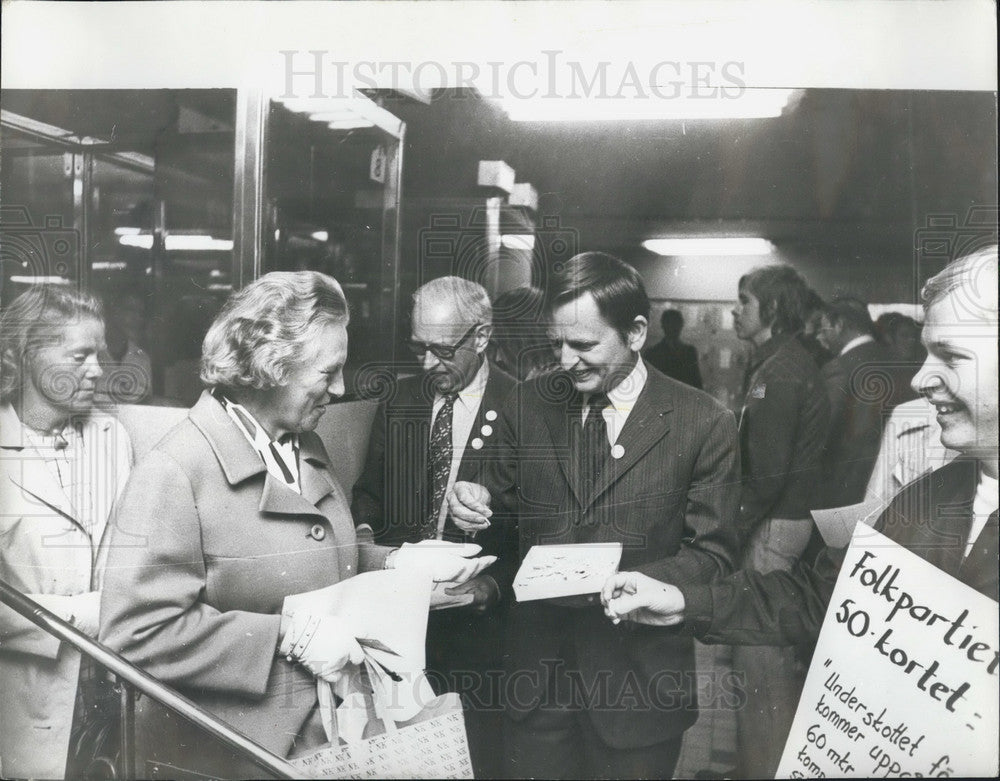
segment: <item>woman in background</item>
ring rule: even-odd
[[[96,384],[102,373],[97,354],[104,349],[104,326],[98,301],[65,286],[37,285],[18,296],[0,318],[0,578],[92,638],[97,635],[103,565],[107,553],[108,517],[130,471],[131,450],[126,431],[114,418],[93,410]],[[103,673],[72,648],[5,606],[0,606],[0,747],[4,777],[75,778],[85,773],[88,746],[84,728],[113,731],[117,717],[116,701],[104,712],[107,688]]]

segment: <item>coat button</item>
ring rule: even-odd
[[[314,524],[310,530],[309,535],[312,538],[317,541],[321,541],[325,538],[326,534],[326,530],[323,526],[319,524]]]

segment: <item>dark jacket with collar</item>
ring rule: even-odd
[[[267,472],[259,456],[216,400],[205,392],[190,412],[134,469],[116,513],[101,609],[101,641],[279,756],[286,756],[316,708],[316,680],[301,667],[276,654],[281,607],[285,596],[325,587],[360,572],[382,568],[388,550],[372,544],[369,530],[355,530],[344,492],[329,471],[329,459],[318,436],[312,432],[300,435],[300,496]],[[182,720],[143,699],[137,711],[137,739],[141,756],[216,777],[253,777],[259,770],[236,763],[229,753]]]
[[[364,468],[353,489],[352,510],[356,524],[370,525],[378,542],[388,545],[419,541],[427,519],[431,490],[428,465],[431,418],[435,392],[425,374],[396,380],[388,384],[373,422]],[[496,433],[499,410],[518,382],[509,375],[491,364],[483,396],[464,450],[457,477],[459,481],[482,482],[482,470],[496,454]],[[494,538],[492,532],[477,535],[475,540],[487,552],[501,554],[503,547],[502,540]],[[448,519],[444,538],[462,542],[465,537]]]
[[[821,506],[836,507],[864,501],[865,492],[879,449],[883,426],[899,396],[894,387],[895,364],[885,347],[874,341],[859,345],[827,362],[821,370],[830,401],[830,430],[823,461],[824,489]]]
[[[745,536],[750,534],[766,518],[808,519],[819,486],[820,466],[829,425],[830,407],[822,377],[812,358],[793,335],[776,335],[759,348],[748,368],[744,399],[739,422],[743,487],[741,502],[741,527]]]
[[[496,506],[517,515],[521,557],[534,545],[620,541],[623,545],[621,569],[638,570],[666,582],[706,584],[732,570],[736,544],[735,520],[738,502],[739,462],[734,415],[708,395],[668,378],[652,368],[616,442],[624,452],[613,460],[588,493],[574,473],[569,447],[572,384],[565,374],[553,374],[522,384],[501,413],[500,453],[487,483]],[[504,648],[509,681],[507,712],[517,720],[545,701],[544,681],[553,660],[568,660],[594,698],[585,708],[604,744],[620,749],[648,746],[679,736],[697,716],[694,649],[691,639],[672,629],[612,626],[593,597],[588,603],[580,608],[537,601],[513,604]]]
[[[762,645],[794,645],[816,641],[846,551],[826,548],[812,565],[800,560],[790,572],[776,571],[765,574],[743,570],[716,584],[706,587],[679,585],[685,599],[685,625],[705,642]],[[993,600],[998,600],[998,513],[994,512],[976,540],[968,557],[963,556],[971,525],[972,506],[979,478],[978,461],[958,459],[911,483],[898,494],[876,523],[875,529],[922,558]]]

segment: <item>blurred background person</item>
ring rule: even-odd
[[[808,545],[813,526],[809,512],[819,484],[821,458],[829,424],[830,407],[819,368],[795,335],[801,332],[809,291],[803,278],[791,267],[774,265],[756,269],[739,280],[737,305],[733,311],[735,334],[752,345],[752,352],[747,368],[739,424],[742,482],[739,522],[743,546],[741,567],[761,572],[792,569]],[[733,670],[743,678],[747,704],[737,711],[737,777],[758,778],[774,776],[804,681],[805,668],[796,663],[794,648],[737,646],[733,654]]]
[[[347,356],[347,304],[339,283],[320,272],[271,272],[231,296],[205,336],[200,374],[206,389],[189,414],[138,464],[123,495],[116,535],[136,535],[144,545],[112,545],[102,609],[101,641],[279,756],[308,753],[327,743],[317,703],[316,677],[334,683],[347,666],[363,660],[355,628],[317,606],[286,610],[284,598],[297,593],[305,605],[321,599],[320,595],[301,596],[365,571],[395,566],[422,569],[438,580],[465,581],[485,562],[426,548],[400,550],[374,545],[370,527],[355,528],[343,491],[329,470],[329,457],[314,430],[329,403],[344,392],[343,369]],[[217,777],[252,777],[254,770],[144,698],[136,709],[138,755]]]
[[[129,473],[132,455],[126,430],[113,418],[93,410],[96,385],[102,374],[97,355],[104,349],[105,335],[100,306],[94,298],[64,286],[36,285],[20,295],[0,316],[0,549],[0,577],[90,637],[97,636],[102,574],[108,549],[108,518]],[[114,730],[119,708],[101,671],[71,648],[7,607],[0,606],[0,749],[5,777],[64,778],[84,775],[93,730]]]
[[[874,325],[877,339],[886,347],[894,362],[892,369],[893,375],[893,406],[918,398],[918,394],[911,388],[911,381],[927,356],[920,339],[921,325],[912,318],[898,312],[890,312],[880,316]]]
[[[546,329],[543,291],[535,287],[520,287],[499,294],[493,302],[493,330],[489,346],[490,358],[493,363],[520,381],[529,379],[558,370]]]
[[[822,315],[826,304],[815,290],[809,289],[806,295],[805,311],[803,317],[803,326],[798,336],[800,342],[813,358],[817,365],[821,367],[833,356],[823,345],[817,337],[822,324]]]
[[[662,340],[644,352],[643,357],[649,364],[668,376],[698,389],[703,389],[696,348],[692,345],[682,342],[680,337],[684,327],[684,319],[680,310],[666,309],[661,315],[660,321],[663,334]]]
[[[103,374],[98,380],[96,392],[99,404],[140,404],[149,402],[152,392],[152,374],[151,359],[145,347],[145,333],[146,315],[142,296],[133,290],[105,297],[106,327],[106,349],[101,356]]]
[[[866,303],[854,297],[839,297],[829,302],[822,315],[818,339],[834,356],[821,369],[831,406],[830,432],[826,445],[823,464],[824,488],[821,507],[837,507],[854,504],[864,500],[867,486],[878,451],[885,422],[898,396],[892,358],[887,349],[874,339],[874,326]]]

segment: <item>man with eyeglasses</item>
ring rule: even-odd
[[[498,770],[490,766],[490,760],[499,761],[499,752],[490,749],[499,732],[499,712],[490,693],[488,672],[500,667],[500,592],[494,571],[517,565],[516,533],[503,522],[480,534],[468,535],[448,520],[445,496],[457,480],[480,481],[482,470],[495,453],[497,418],[502,404],[517,382],[487,360],[486,351],[493,325],[490,299],[482,285],[451,275],[424,284],[413,296],[410,348],[421,363],[421,374],[390,383],[375,418],[365,467],[354,487],[352,508],[356,524],[370,524],[379,543],[395,545],[435,540],[472,541],[500,559],[490,570],[447,592],[456,600],[470,603],[431,614],[428,627],[427,664],[433,684],[440,691],[459,691],[466,699],[466,723],[476,777],[495,777]]]

